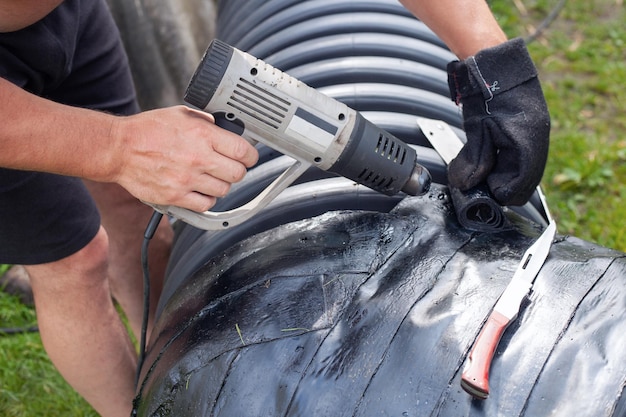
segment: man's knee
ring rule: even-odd
[[[86,273],[96,273],[99,271],[105,272],[107,267],[109,254],[109,239],[107,233],[101,225],[99,230],[91,241],[83,248],[68,258],[68,262],[73,268]]]
[[[31,278],[34,294],[37,299],[37,288],[44,288],[48,291],[70,292],[104,284],[107,279],[108,253],[108,236],[101,226],[93,239],[84,247],[73,254],[57,261],[38,265],[31,265],[26,267]]]

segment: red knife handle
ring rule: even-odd
[[[487,321],[483,327],[469,355],[468,362],[463,372],[461,380],[461,385],[464,390],[471,395],[479,399],[486,399],[489,394],[489,372],[492,360],[502,335],[511,321],[500,313],[493,310]]]

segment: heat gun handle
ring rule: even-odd
[[[206,211],[201,213],[175,206],[166,206],[147,203],[159,212],[180,219],[193,226],[205,230],[220,230],[229,228],[240,224],[249,219],[264,208],[282,192],[286,188],[305,172],[312,165],[301,161],[296,161],[258,195],[251,201],[237,208],[222,212],[218,212]]]

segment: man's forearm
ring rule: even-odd
[[[110,174],[110,149],[114,148],[115,143],[107,143],[106,138],[111,138],[111,130],[116,117],[99,112],[67,106],[49,101],[28,93],[0,77],[0,115],[2,122],[0,129],[0,166],[7,168],[50,172],[99,180],[107,180]]]
[[[440,37],[458,58],[462,60],[475,54],[480,50],[497,45],[507,40],[506,36],[495,19],[485,0],[399,0],[403,5],[428,26]]]
[[[173,205],[201,212],[205,211],[215,203],[215,198],[225,196],[232,183],[239,181],[245,176],[246,170],[257,162],[258,154],[255,148],[240,136],[216,126],[210,114],[181,105],[148,111],[129,116],[114,116],[101,112],[63,105],[29,94],[0,77],[0,167],[47,172],[80,177],[96,181],[117,183],[141,200],[163,205]]]

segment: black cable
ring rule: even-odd
[[[26,327],[4,328],[0,328],[0,336],[9,335],[21,334],[30,333],[35,333],[39,331],[39,328],[36,326],[28,326],[30,327]]]
[[[150,303],[150,284],[148,258],[148,249],[149,243],[154,235],[159,224],[164,214],[154,211],[146,228],[144,235],[144,239],[142,243],[141,254],[141,258],[143,274],[143,313],[140,342],[140,349],[138,363],[136,373],[136,386],[138,386],[141,369],[145,359],[146,347],[146,342],[147,328],[149,319]]]
[[[565,5],[567,0],[560,0],[557,4],[535,30],[533,33],[526,37],[525,41],[527,44],[532,42],[538,38],[543,32],[546,29],[550,26],[557,17]]]

